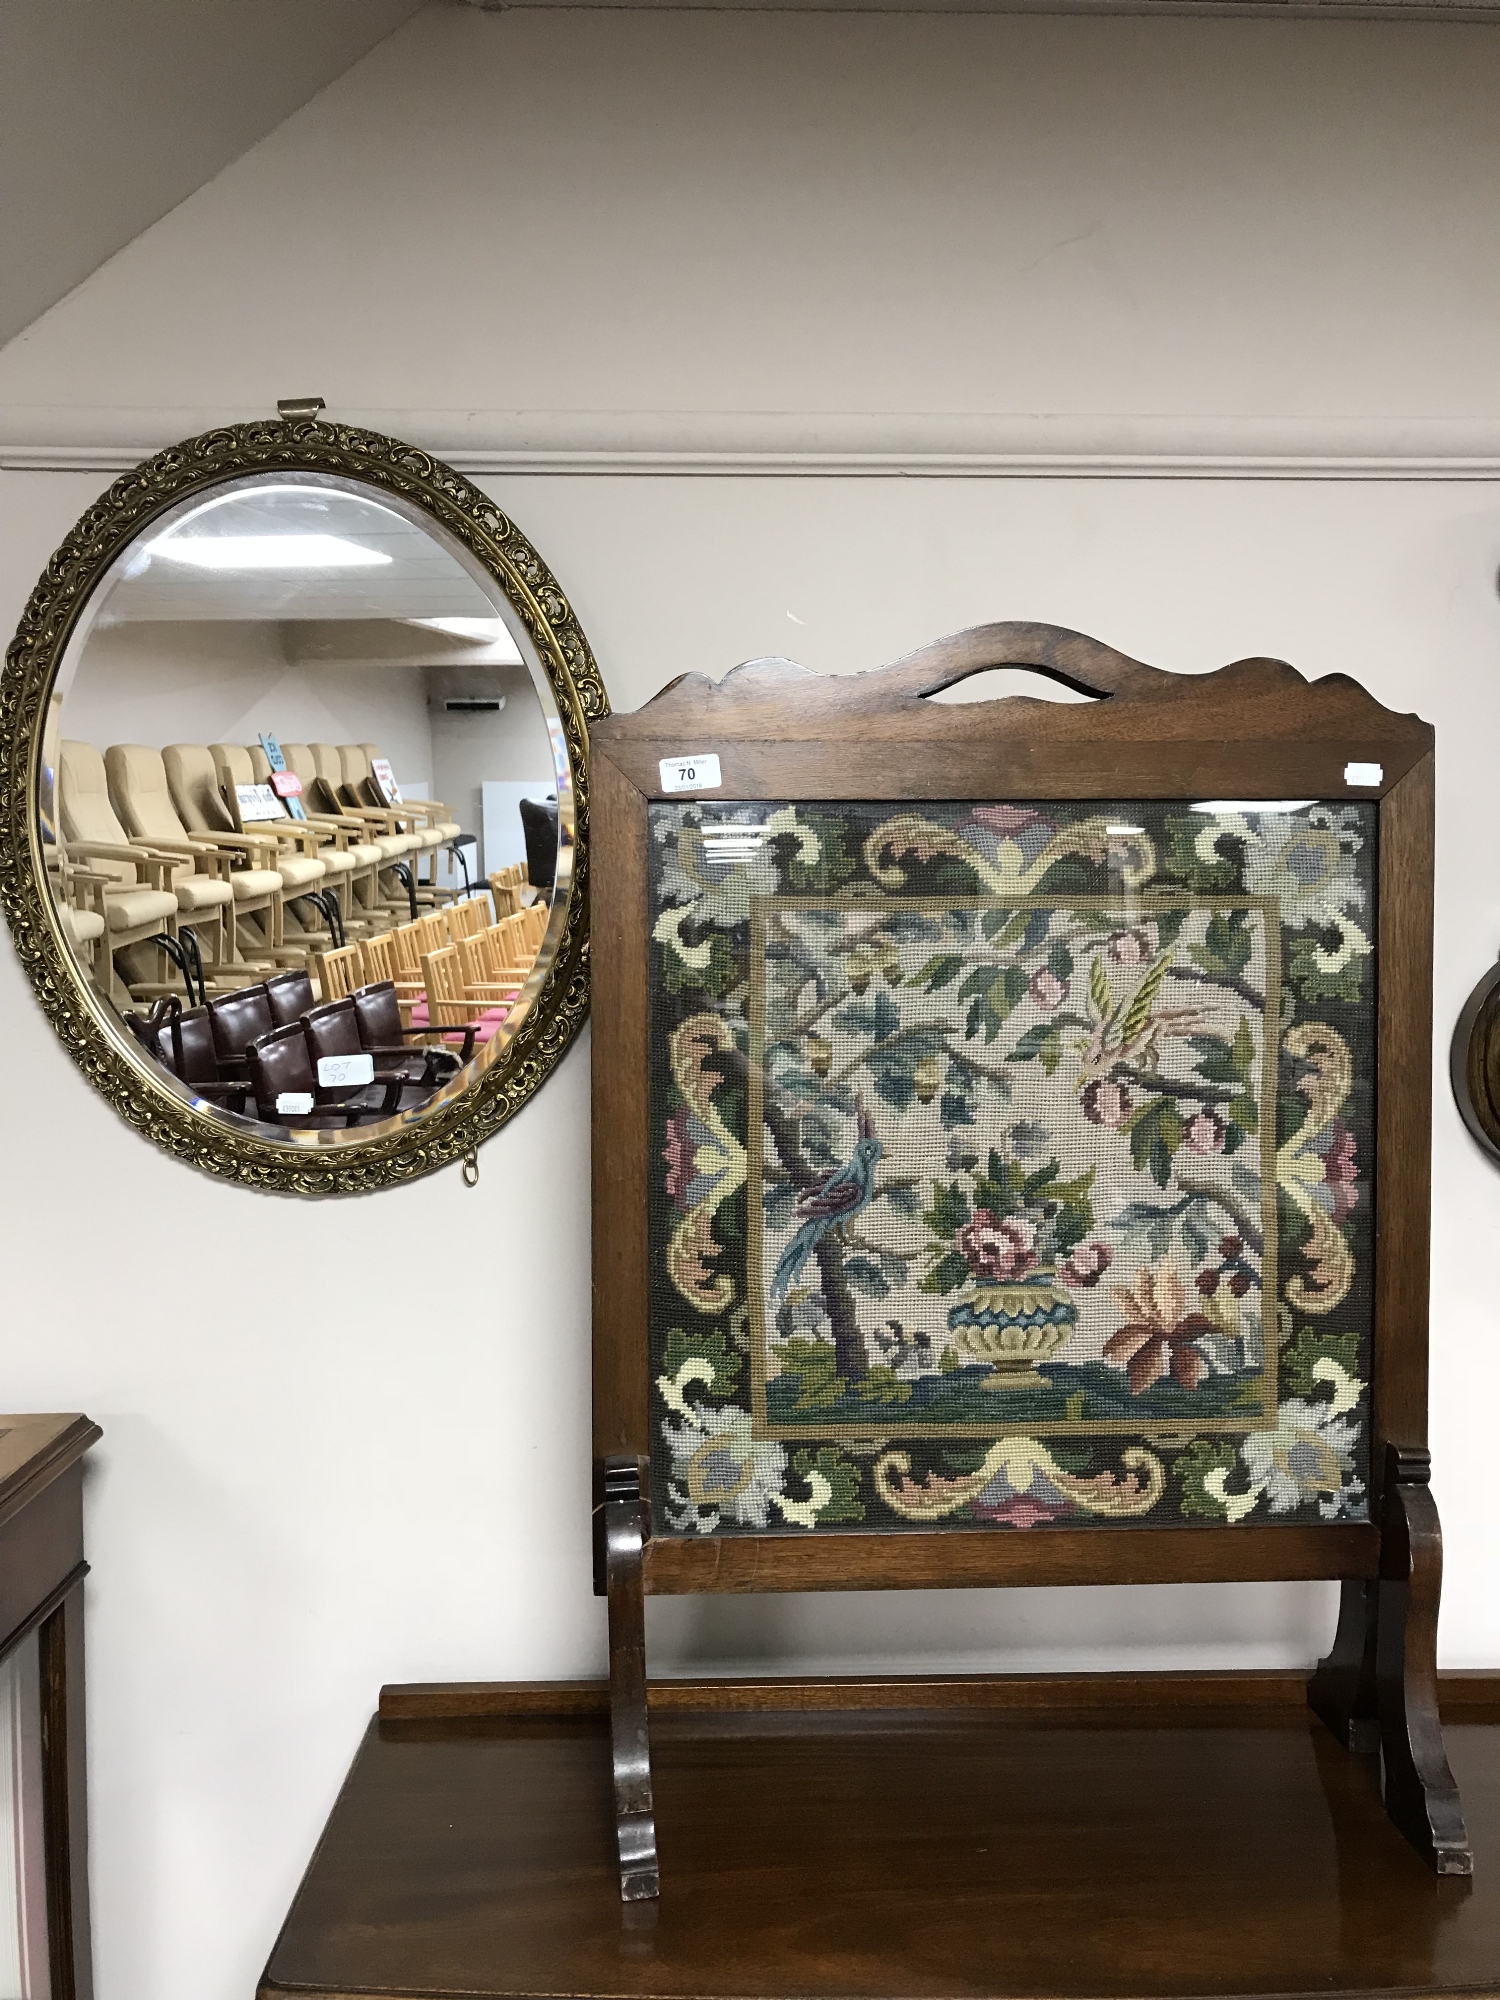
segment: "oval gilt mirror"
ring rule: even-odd
[[[303,418],[215,431],[162,453],[119,481],[82,519],[38,583],[4,667],[4,893],[13,935],[43,1005],[83,1070],[142,1132],[198,1166],[248,1183],[305,1194],[368,1190],[467,1156],[543,1082],[587,1011],[587,760],[589,723],[609,707],[594,660],[560,587],[512,522],[477,488],[426,454],[382,436]]]

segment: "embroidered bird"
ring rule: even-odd
[[[783,1298],[800,1277],[803,1267],[825,1235],[836,1225],[853,1217],[865,1208],[873,1197],[875,1171],[884,1151],[868,1112],[861,1106],[858,1113],[858,1138],[852,1158],[799,1197],[795,1212],[802,1224],[780,1256],[769,1290],[772,1301]]]

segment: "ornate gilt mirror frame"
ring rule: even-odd
[[[588,1013],[589,730],[610,708],[596,661],[566,597],[546,564],[501,508],[465,478],[426,452],[389,437],[309,416],[220,428],[171,446],[120,478],[88,509],[49,562],[25,609],[0,677],[0,892],[15,945],[45,1013],[84,1074],[137,1130],[175,1156],[219,1177],[267,1190],[305,1195],[361,1193],[402,1182],[469,1155],[526,1103],[565,1054]],[[64,940],[47,887],[37,810],[44,718],[66,649],[93,596],[127,546],[153,521],[191,496],[245,475],[282,472],[341,476],[417,509],[493,578],[525,628],[548,680],[565,742],[577,815],[566,917],[540,991],[507,1046],[467,1084],[436,1100],[431,1109],[336,1146],[276,1142],[213,1115],[109,1026]]]

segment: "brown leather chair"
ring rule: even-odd
[[[249,1049],[255,1041],[270,1034],[276,1026],[266,985],[261,983],[215,997],[208,1005],[214,1047],[221,1070],[234,1081],[246,1075]]]
[[[270,977],[265,982],[273,1026],[280,1027],[298,1021],[316,1002],[317,996],[311,977],[303,970],[290,970]]]
[[[249,1094],[248,1081],[227,1080],[220,1069],[208,1007],[202,1006],[184,1010],[175,996],[157,1001],[144,1017],[128,1012],[126,1022],[148,1053],[186,1085],[196,1095],[230,1111],[244,1112]]]
[[[274,1030],[251,1045],[247,1057],[258,1117],[264,1122],[300,1129],[338,1129],[378,1121],[396,1114],[403,1089],[400,1079],[348,1093],[322,1090],[317,1083],[312,1052],[301,1021]],[[312,1111],[294,1111],[277,1108],[286,1096],[312,1100]]]
[[[352,995],[362,1045],[367,1049],[398,1046],[405,1038],[429,1037],[433,1031],[426,1027],[403,1026],[398,990],[394,981],[387,979],[361,986]],[[440,1082],[445,1081],[472,1058],[475,1032],[471,1023],[463,1028],[464,1040],[460,1051],[428,1045],[427,1054],[441,1061],[430,1073]]]
[[[301,1020],[316,1074],[322,1058],[364,1055],[371,1057],[376,1083],[396,1082],[401,1089],[396,1109],[411,1111],[427,1101],[439,1083],[438,1071],[428,1057],[441,1055],[441,1051],[411,1050],[398,1045],[367,1045],[361,1038],[357,1011],[352,995],[311,1008]],[[367,1086],[325,1087],[325,1093],[341,1102]]]

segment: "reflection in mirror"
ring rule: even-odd
[[[568,894],[574,816],[566,750],[552,695],[524,627],[493,581],[419,511],[343,478],[279,473],[234,480],[160,518],[122,555],[96,593],[64,659],[45,722],[38,800],[42,852],[57,919],[79,973],[128,1044],[219,1120],[294,1144],[331,1145],[451,1098],[509,1042],[546,970],[551,909]]]

